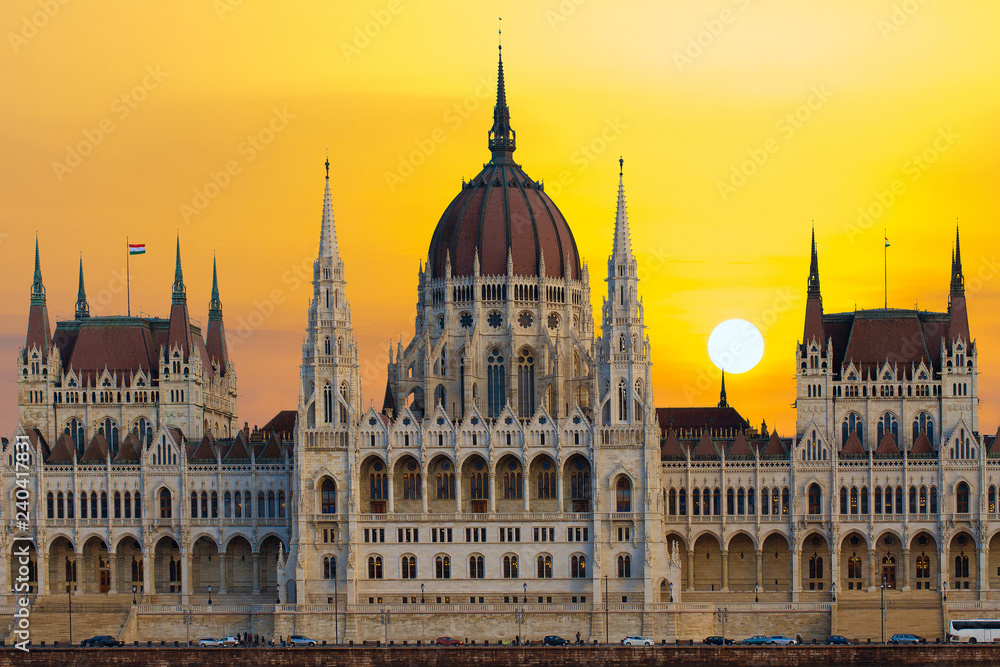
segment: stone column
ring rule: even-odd
[[[428,510],[427,480],[427,472],[422,470],[420,484],[420,495],[422,502],[422,511],[426,514]]]
[[[394,513],[394,481],[395,475],[391,472],[387,472],[388,488],[387,509],[387,513],[391,514]]]
[[[76,573],[76,589],[73,595],[83,595],[85,591],[86,579],[86,575],[84,567],[84,555],[80,552],[75,552],[74,557]]]
[[[46,595],[50,594],[49,583],[49,554],[45,553],[41,553],[36,550],[36,564],[37,562],[36,572],[38,587],[41,592]]]
[[[792,579],[790,588],[792,593],[795,594],[799,593],[802,589],[801,580],[801,569],[802,553],[801,549],[793,549],[791,553],[792,562],[791,563],[791,575]]]
[[[556,467],[556,496],[558,500],[558,512],[563,513],[565,510],[565,504],[563,494],[563,476],[558,464],[557,462]],[[571,506],[570,510],[572,510]]]
[[[11,568],[11,548],[9,543],[0,538],[0,551],[2,551],[2,555],[0,555],[0,593],[6,597],[11,586],[8,582],[8,578]]]
[[[728,592],[729,588],[729,552],[728,549],[721,552],[721,558],[722,592]]]
[[[901,590],[905,592],[910,590],[910,550],[907,548],[903,548],[901,552],[902,567]]]
[[[217,557],[219,565],[219,595],[227,595],[226,573],[227,567],[227,557],[225,553],[219,550]]]
[[[877,590],[881,583],[881,576],[879,572],[877,572],[877,554],[875,548],[873,547],[868,549],[869,581],[869,591]]]
[[[979,592],[990,591],[989,580],[989,546],[984,546],[980,551],[978,556],[979,564]]]
[[[142,556],[143,558],[143,591],[144,595],[155,595],[155,575],[154,571],[155,563],[155,558],[145,551]]]
[[[688,574],[687,578],[688,580],[687,585],[689,591],[694,591],[695,587],[694,580],[694,574],[695,554],[694,550],[689,550],[687,555],[688,561]]]
[[[259,566],[260,562],[260,553],[255,551],[252,554],[253,582],[253,595],[259,595],[260,591],[260,570]]]
[[[115,595],[118,593],[117,586],[118,582],[119,566],[117,555],[109,555],[109,563],[110,585],[108,595]]]
[[[188,550],[182,548],[180,556],[182,565],[181,582],[181,591],[185,605],[188,603],[188,597],[192,591],[191,581],[191,577],[193,561],[193,554]]]
[[[456,513],[462,513],[462,478],[460,470],[456,466],[455,475],[456,479],[455,488],[455,497]]]
[[[491,469],[489,472],[489,509],[490,513],[494,513],[496,510],[496,498],[497,494],[496,483],[496,477],[495,472]]]
[[[831,549],[829,553],[830,555],[830,575],[831,589],[837,591],[842,590],[840,586],[839,579],[840,572],[839,571],[839,554],[837,550]]]
[[[755,551],[756,567],[756,585],[758,589],[762,591],[764,590],[763,581],[763,552],[760,548]]]
[[[942,545],[939,554],[939,568],[940,572],[939,581],[939,589],[942,589],[946,591],[951,589],[948,575],[949,569],[949,550],[947,546]]]

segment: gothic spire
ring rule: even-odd
[[[962,265],[960,243],[959,230],[956,226],[956,238],[955,247],[953,254],[951,276],[951,295],[964,295],[964,277]]]
[[[808,281],[807,298],[803,338],[802,340],[803,346],[814,342],[822,351],[826,342],[825,331],[823,321],[823,311],[818,264],[818,255],[815,237],[815,227],[812,232],[810,270]]]
[[[76,319],[81,319],[89,317],[89,307],[86,296],[84,282],[84,277],[82,261],[82,255],[79,264],[78,298],[77,298],[75,314]]]
[[[183,275],[181,263],[181,257],[179,241],[179,235],[176,242],[176,251],[175,276],[173,285],[172,300],[173,304],[186,304],[186,290],[183,279]]]
[[[329,169],[330,164],[328,157],[325,162],[326,174],[321,231],[320,257],[339,257],[337,243],[335,226],[332,208],[332,199],[330,190]]]
[[[31,290],[31,305],[45,305],[45,292],[40,265],[39,243],[36,235],[35,261],[33,282]]]
[[[502,59],[502,46],[499,46],[498,82],[497,87],[497,99],[494,111],[494,121],[489,133],[488,146],[493,155],[493,160],[504,159],[510,159],[512,153],[515,149],[515,132],[510,126],[510,115],[506,100],[505,87]]]
[[[213,256],[213,277],[209,316],[209,321],[222,321],[222,309],[218,286],[217,267],[215,258]]]
[[[623,158],[620,158],[620,177],[617,200],[616,218],[615,225],[615,234],[613,246],[613,258],[615,262],[620,263],[632,259],[630,235],[623,181]]]
[[[727,400],[727,397],[725,385],[725,372],[723,369],[722,374],[720,397],[718,405],[719,408],[725,408],[729,407]]]
[[[818,256],[815,237],[815,228],[813,227],[812,233],[811,252],[810,271],[808,281],[808,297],[821,297],[819,272],[818,265]]]

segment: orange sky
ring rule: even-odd
[[[298,276],[309,276],[318,245],[325,154],[329,150],[337,229],[362,359],[365,402],[381,403],[389,341],[412,336],[417,269],[437,220],[462,183],[485,163],[495,86],[497,14],[503,11],[505,71],[519,161],[559,204],[591,269],[593,292],[599,301],[612,232],[619,155],[624,155],[629,212],[654,356],[657,405],[714,404],[718,378],[705,349],[714,325],[737,316],[757,323],[765,333],[766,355],[756,370],[726,379],[730,402],[756,424],[763,418],[789,436],[794,423],[793,344],[801,336],[810,225],[815,220],[827,312],[882,305],[882,228],[889,229],[889,306],[945,310],[953,224],[961,222],[972,331],[980,344],[982,431],[995,432],[1000,412],[1000,289],[997,241],[1000,50],[994,45],[1000,10],[996,2],[929,3],[919,2],[766,3],[749,0],[625,3],[573,0],[503,3],[389,1],[252,3],[239,0],[132,1],[6,0],[0,7],[0,202],[0,355],[9,360],[0,378],[0,432],[10,434],[16,421],[15,358],[26,328],[34,233],[39,236],[51,320],[71,318],[76,291],[76,263],[82,251],[92,315],[125,313],[118,277],[124,266],[125,237],[147,244],[147,254],[132,261],[132,312],[168,315],[175,233],[180,234],[192,318],[206,324],[213,255],[218,257],[224,314],[240,383],[240,420],[261,425],[278,410],[296,407],[298,368],[310,288]]]

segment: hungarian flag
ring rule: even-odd
[[[145,244],[133,244],[129,243],[128,246],[128,250],[130,255],[134,255],[145,254]]]
[[[890,247],[890,244],[888,239],[886,235],[885,240],[885,246],[886,248]]]

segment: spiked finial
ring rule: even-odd
[[[186,289],[184,283],[181,262],[181,257],[179,241],[179,235],[176,242],[176,253],[175,276],[173,286],[172,301],[176,304],[182,304],[186,303]]]
[[[820,296],[820,282],[818,264],[818,256],[815,237],[815,228],[813,227],[812,231],[811,250],[810,271],[808,281],[808,296]]]
[[[504,159],[510,159],[512,153],[515,149],[515,139],[516,133],[510,128],[510,115],[506,100],[502,56],[502,44],[498,48],[499,55],[498,70],[497,100],[494,112],[494,120],[493,125],[489,132],[488,146],[493,155],[493,160]]]
[[[623,158],[620,158],[620,178],[617,199],[617,205],[615,227],[615,233],[613,245],[613,259],[616,264],[631,260],[631,246],[629,226],[623,181]]]
[[[725,385],[725,372],[723,369],[722,374],[721,387],[720,396],[720,400],[718,404],[718,408],[724,408],[728,407],[727,397]]]
[[[89,306],[87,302],[85,291],[82,259],[82,255],[79,264],[78,298],[76,304],[75,315],[76,319],[81,319],[89,317]]]
[[[222,320],[222,311],[221,300],[219,294],[216,259],[213,256],[213,277],[209,316],[209,321]]]
[[[40,267],[40,262],[39,243],[36,235],[35,261],[33,281],[31,291],[31,301],[32,305],[45,305],[45,291],[42,279],[42,275]]]

